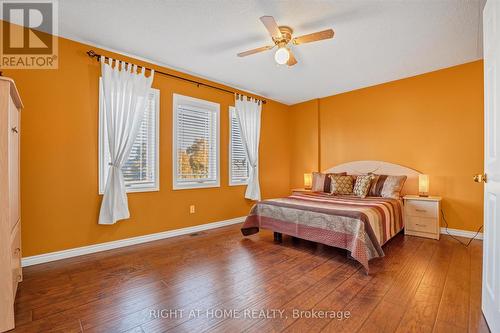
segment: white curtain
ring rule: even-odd
[[[248,99],[246,96],[236,95],[235,102],[236,115],[240,127],[243,145],[244,145],[249,165],[249,176],[248,183],[245,195],[245,198],[258,201],[261,199],[259,179],[259,167],[258,169],[259,153],[260,130],[261,122],[261,102],[252,98]]]
[[[106,122],[110,156],[111,160],[99,217],[99,224],[113,224],[120,220],[130,218],[125,184],[121,168],[126,161],[139,131],[146,107],[146,100],[154,75],[154,71],[146,78],[144,67],[140,74],[136,65],[130,65],[111,59],[106,63],[105,58],[101,56],[101,71]]]

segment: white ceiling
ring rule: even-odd
[[[476,60],[482,58],[481,13],[485,0],[325,1],[290,0],[286,1],[252,0],[150,0],[146,1],[120,0],[61,0],[59,4],[59,35],[143,58],[177,69],[290,104],[348,91]],[[258,18],[263,15],[273,15],[280,25],[290,25],[295,31],[295,36],[330,28],[335,30],[335,39],[293,47],[299,63],[291,68],[275,65],[272,51],[243,58],[236,57],[237,52],[269,44],[271,38]]]

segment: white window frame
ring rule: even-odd
[[[159,178],[159,142],[160,112],[160,90],[151,88],[154,95],[155,103],[155,162],[155,180],[152,185],[134,184],[128,184],[125,182],[127,193],[148,192],[160,191]],[[99,146],[98,150],[99,156],[98,160],[99,166],[99,194],[103,195],[105,190],[105,186],[108,170],[109,166],[106,158],[104,155],[106,150],[104,145],[108,143],[104,137],[104,114],[101,78],[99,81]]]
[[[229,186],[239,186],[248,185],[248,176],[245,181],[237,180],[233,180],[232,171],[232,122],[233,112],[235,115],[236,109],[235,111],[235,107],[231,106],[229,108]],[[248,164],[248,157],[247,159],[247,166]]]
[[[173,186],[173,190],[193,189],[200,188],[213,188],[220,187],[220,104],[192,97],[177,94],[173,94],[173,118],[172,129],[173,136],[172,145],[172,166]],[[178,158],[177,143],[177,127],[176,129],[178,110],[178,106],[188,107],[194,109],[211,111],[216,113],[216,162],[216,181],[205,181],[179,182],[177,180],[177,162]]]

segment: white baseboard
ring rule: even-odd
[[[464,230],[448,228],[446,232],[446,228],[441,228],[441,234],[448,234],[454,236],[469,238],[475,237],[476,233],[477,232]],[[483,240],[483,233],[478,233],[476,237],[476,239],[481,240]]]
[[[48,253],[22,258],[22,266],[24,267],[63,259],[109,250],[163,239],[202,231],[221,227],[244,222],[245,217],[238,217],[232,219],[200,225],[178,229],[130,238],[86,246]]]

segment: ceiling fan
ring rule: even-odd
[[[259,18],[270,34],[274,45],[265,46],[236,54],[239,57],[243,57],[257,53],[273,49],[273,48],[278,47],[274,57],[276,62],[281,65],[287,64],[289,66],[297,65],[297,61],[290,49],[290,45],[297,45],[333,38],[335,32],[331,29],[325,30],[297,37],[292,38],[293,29],[287,26],[278,26],[275,20],[272,16],[263,16]]]

